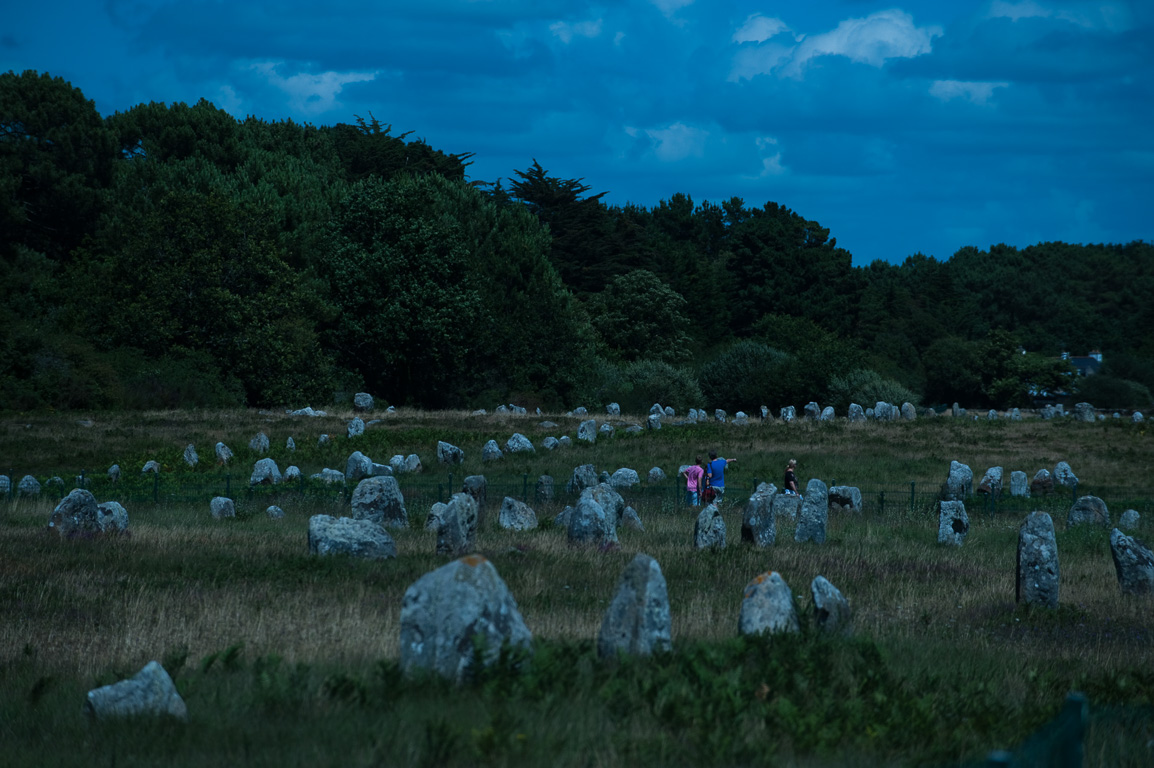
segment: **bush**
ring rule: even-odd
[[[1081,378],[1077,379],[1077,395],[1079,399],[1088,402],[1099,408],[1108,409],[1118,408],[1123,409],[1148,408],[1154,400],[1148,387],[1138,382],[1101,374]]]
[[[829,386],[831,400],[830,404],[840,413],[844,413],[852,402],[867,407],[871,407],[878,402],[882,401],[900,406],[906,402],[917,405],[920,399],[917,395],[896,381],[883,377],[875,371],[868,369],[858,369],[841,376],[836,376],[831,379]]]
[[[741,341],[732,346],[713,362],[706,364],[700,374],[701,389],[709,407],[719,407],[731,410],[756,408],[762,405],[791,403],[797,394],[793,376],[793,357],[767,345],[751,341]]]
[[[644,414],[653,403],[671,406],[681,412],[702,404],[703,394],[691,370],[656,360],[642,360],[622,365],[603,361],[598,367],[593,379],[597,382],[590,395],[599,403],[618,402],[623,412]]]

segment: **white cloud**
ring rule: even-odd
[[[781,19],[765,17],[759,14],[753,14],[747,18],[746,22],[733,35],[733,42],[740,43],[751,42],[760,43],[783,32],[790,31],[788,27]]]
[[[596,38],[601,34],[602,20],[598,19],[583,22],[573,23],[558,21],[549,25],[550,31],[565,44],[569,44],[574,37]]]
[[[344,86],[351,83],[373,81],[377,76],[378,72],[350,72],[342,73],[330,71],[317,74],[300,73],[286,77],[281,76],[277,70],[280,64],[273,62],[259,62],[251,65],[251,69],[263,75],[269,83],[289,95],[292,107],[306,114],[319,114],[339,106],[337,98]]]
[[[1112,32],[1121,32],[1131,29],[1134,24],[1131,8],[1125,2],[1101,2],[1101,0],[1085,0],[1063,3],[1059,6],[1030,0],[1011,2],[1007,0],[994,0],[989,7],[986,18],[1007,18],[1014,22],[1024,18],[1051,18],[1063,20],[1087,29],[1100,29]]]
[[[778,41],[766,43],[768,33],[775,35],[790,29],[781,21],[751,16],[734,35],[734,41],[741,45],[730,72],[729,80],[733,81],[773,72],[800,79],[808,62],[820,56],[843,56],[855,62],[881,68],[888,59],[911,58],[932,52],[932,39],[944,34],[940,26],[918,27],[910,14],[896,9],[874,13],[867,17],[843,20],[834,30],[811,36],[795,35],[795,44],[784,44]]]
[[[763,177],[778,176],[785,174],[787,170],[782,164],[782,154],[778,148],[778,139],[770,137],[758,137],[755,142],[762,157],[762,168],[759,175]]]
[[[991,3],[987,16],[991,18],[1008,18],[1014,21],[1024,18],[1048,17],[1052,15],[1052,11],[1044,7],[1039,3],[1032,0],[1023,0],[1019,2],[1008,2],[1004,0],[995,0]]]
[[[667,17],[672,17],[676,12],[682,8],[692,4],[695,0],[651,0],[652,4],[656,7]]]
[[[677,122],[664,129],[639,129],[627,126],[624,133],[633,138],[643,133],[653,142],[653,151],[658,160],[665,162],[675,162],[691,157],[704,157],[705,144],[710,132]]]
[[[929,90],[930,94],[944,102],[957,98],[964,98],[978,105],[986,105],[996,88],[1008,87],[1011,83],[1005,82],[982,82],[947,80],[938,80],[933,83]]]

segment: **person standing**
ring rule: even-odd
[[[791,495],[796,495],[800,496],[796,477],[797,459],[790,459],[787,464],[784,475],[783,482],[783,493]]]
[[[718,457],[717,453],[711,451],[709,455],[711,460],[705,469],[706,481],[707,486],[714,489],[715,502],[720,502],[725,492],[725,471],[729,463],[736,461],[736,459],[727,459],[722,457]]]
[[[699,506],[700,500],[700,493],[702,489],[705,471],[702,465],[702,459],[698,456],[696,456],[693,464],[684,468],[679,474],[685,476],[687,480],[687,502],[689,506],[694,507]]]

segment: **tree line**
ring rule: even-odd
[[[945,261],[922,255],[857,268],[825,227],[774,201],[755,207],[736,197],[715,204],[676,193],[652,207],[608,205],[583,179],[558,179],[535,160],[508,180],[469,179],[470,154],[443,152],[370,116],[330,127],[232,117],[204,99],[194,105],[149,103],[103,118],[81,91],[59,77],[29,71],[0,79],[0,409],[279,406],[330,402],[335,393],[368,390],[387,402],[428,407],[491,407],[502,401],[554,409],[616,401],[631,410],[661,404],[728,408],[886,401],[994,407],[1030,405],[1040,393],[1076,395],[1104,407],[1147,407],[1154,380],[1154,310],[1146,299],[1154,285],[1154,255],[1150,243],[964,248]],[[1103,373],[1077,380],[1059,354],[1092,350],[1104,353]]]

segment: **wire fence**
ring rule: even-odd
[[[239,508],[291,503],[338,510],[349,505],[358,480],[328,480],[303,475],[277,484],[251,484],[249,475],[222,472],[201,474],[154,472],[113,479],[105,475],[68,474],[68,482],[60,476],[37,477],[41,498],[56,502],[76,487],[87,489],[100,499],[115,500],[123,504],[164,506],[206,504],[217,495],[235,500]],[[973,493],[964,499],[969,515],[1020,516],[1038,510],[1055,515],[1064,514],[1079,497],[1090,495],[1100,498],[1112,509],[1134,509],[1143,515],[1154,512],[1154,489],[1079,485],[1040,495],[1014,495],[1004,490],[996,493]],[[911,516],[936,514],[943,495],[941,484],[913,481],[855,485],[861,496],[860,514],[875,516]],[[567,489],[565,480],[546,480],[526,474],[486,481],[486,494],[489,501],[512,497],[545,511],[575,503],[579,494]],[[462,489],[465,473],[438,473],[403,474],[395,476],[407,506],[414,510],[430,509],[435,502],[445,502]],[[684,513],[690,507],[683,481],[668,479],[659,483],[643,483],[619,490],[631,506],[647,512]],[[728,487],[723,506],[733,507],[744,504],[762,481],[755,477],[752,483]],[[6,492],[0,480],[0,500],[14,503],[25,495],[20,489],[16,474],[10,471]],[[839,484],[835,478],[826,483],[831,488]]]

